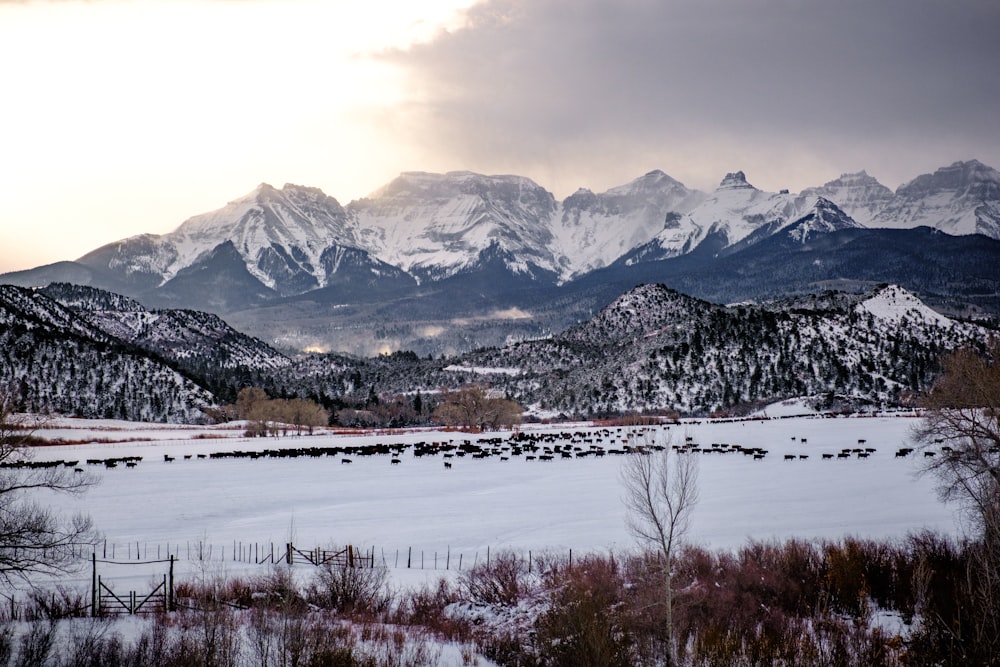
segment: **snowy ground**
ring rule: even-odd
[[[394,466],[388,456],[357,457],[348,465],[337,457],[273,459],[199,459],[196,455],[225,451],[473,439],[497,436],[420,431],[375,435],[324,435],[251,440],[240,437],[240,430],[144,427],[119,423],[67,422],[41,434],[75,440],[91,437],[115,442],[39,448],[36,460],[76,460],[101,480],[81,498],[54,496],[46,500],[61,511],[89,513],[108,542],[97,558],[145,560],[177,553],[181,574],[198,566],[186,559],[193,545],[211,546],[213,561],[227,571],[264,567],[234,562],[233,546],[262,554],[272,547],[280,553],[289,540],[305,549],[350,543],[376,552],[403,585],[422,581],[461,564],[465,568],[499,549],[569,552],[632,548],[635,543],[627,532],[619,476],[621,456],[544,461],[456,458],[447,470],[440,456],[416,458],[408,450]],[[925,527],[955,535],[960,529],[953,509],[937,501],[932,479],[915,474],[923,459],[893,457],[897,448],[909,444],[917,418],[899,417],[793,418],[738,422],[687,422],[663,433],[671,442],[728,443],[770,450],[760,462],[740,454],[700,455],[700,500],[692,516],[689,541],[712,548],[736,548],[752,539],[869,537],[898,538]],[[823,460],[820,455],[858,446],[859,438],[877,450],[867,459]],[[136,468],[85,466],[86,458],[143,456]],[[557,425],[524,430],[577,431],[594,427]],[[807,459],[784,460],[784,454],[808,455]]]

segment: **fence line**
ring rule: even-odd
[[[252,565],[267,565],[284,564],[317,566],[329,563],[342,566],[361,567],[373,567],[377,564],[390,569],[411,569],[435,571],[463,571],[482,565],[490,566],[497,553],[514,553],[522,559],[530,570],[537,566],[535,556],[566,555],[572,564],[573,549],[537,551],[504,547],[498,550],[488,545],[480,550],[455,551],[448,544],[442,549],[422,549],[415,547],[396,548],[347,546],[339,549],[317,547],[300,548],[291,543],[277,544],[272,541],[264,542],[234,540],[225,544],[196,541],[161,544],[136,542],[122,543],[103,542],[94,552],[77,554],[88,561],[93,557],[103,563],[126,565],[165,563],[172,557],[177,562],[199,562],[240,563]]]

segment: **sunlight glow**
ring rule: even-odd
[[[265,180],[279,187],[288,181],[321,188],[339,199],[362,197],[413,164],[393,139],[394,110],[404,90],[402,74],[379,56],[388,50],[406,48],[461,24],[461,13],[473,0],[370,0],[366,3],[314,0],[180,0],[109,0],[98,3],[77,1],[0,3],[0,62],[4,63],[5,104],[0,107],[0,187],[4,188],[0,209],[0,271],[28,268],[44,261],[73,258],[101,244],[143,232],[166,233],[189,217],[219,207]],[[52,230],[39,248],[38,229]]]

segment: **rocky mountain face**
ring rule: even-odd
[[[872,218],[871,226],[897,228],[925,225],[954,235],[979,234],[1000,239],[1000,172],[977,161],[973,160],[968,162],[958,162],[929,174],[921,175],[897,189],[893,198]]]
[[[602,194],[581,190],[562,201],[528,178],[455,172],[446,174],[406,173],[367,198],[343,205],[316,189],[286,184],[281,190],[265,184],[218,210],[191,218],[169,235],[140,235],[96,249],[82,258],[0,277],[0,281],[26,286],[68,281],[129,295],[147,307],[200,309],[220,314],[245,331],[289,350],[334,349],[365,355],[405,348],[437,355],[556,333],[594,314],[624,290],[641,283],[662,282],[702,298],[735,301],[835,287],[865,289],[881,282],[898,282],[936,304],[954,300],[953,312],[1000,312],[1000,276],[994,239],[1000,239],[1000,172],[972,160],[920,176],[893,192],[865,173],[849,174],[798,194],[765,192],[751,185],[742,171],[728,174],[713,193],[697,192],[657,170]],[[908,254],[918,238],[930,245],[887,266],[878,255],[900,256],[900,241]],[[938,267],[929,279],[911,276],[907,261]],[[849,249],[857,261],[868,246],[875,264],[843,261]],[[974,251],[975,260],[953,250],[963,244]],[[770,274],[746,269],[765,265],[779,270]],[[930,237],[919,230],[922,225],[945,233]],[[951,242],[955,235],[976,241]]]

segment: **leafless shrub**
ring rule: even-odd
[[[29,599],[24,614],[25,620],[48,619],[55,619],[90,616],[90,593],[60,585],[52,590],[40,589],[32,589],[29,594]]]
[[[18,643],[17,657],[14,663],[15,667],[44,667],[52,664],[57,636],[57,625],[55,621],[49,619],[34,621],[28,624],[27,630],[22,634]]]
[[[478,564],[469,570],[463,572],[459,579],[459,590],[463,597],[478,603],[508,605],[516,604],[518,600],[528,596],[538,586],[538,577],[529,571],[529,563],[519,554],[510,550],[499,552],[487,563]]]
[[[333,609],[343,613],[379,613],[387,610],[394,598],[389,588],[389,576],[388,569],[382,566],[368,567],[352,567],[346,564],[330,561],[319,567],[306,594],[306,599],[316,606],[327,609]]]
[[[632,666],[640,663],[633,648],[634,642],[622,573],[614,559],[601,556],[588,556],[578,560],[572,567],[562,568],[551,583],[553,593],[549,610],[539,618],[535,643],[539,664],[558,666]]]

